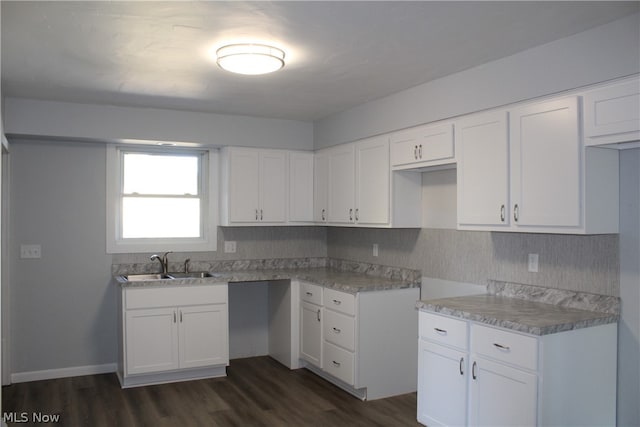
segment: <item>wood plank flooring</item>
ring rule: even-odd
[[[202,380],[121,390],[116,374],[95,375],[15,384],[3,388],[3,412],[27,413],[31,420],[33,413],[60,414],[60,422],[56,425],[97,427],[146,426],[279,426],[420,426],[416,421],[416,393],[367,402],[363,402],[304,369],[292,371],[267,356],[232,360],[225,378]]]

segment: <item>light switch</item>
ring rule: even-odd
[[[20,248],[20,258],[25,259],[41,259],[41,245],[37,244],[22,244]]]
[[[225,241],[224,244],[224,252],[227,253],[236,253],[236,241]]]

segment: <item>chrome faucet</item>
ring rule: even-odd
[[[159,255],[155,254],[150,257],[151,262],[152,261],[156,260],[160,262],[162,269],[162,273],[163,275],[167,275],[168,271],[168,254],[174,252],[170,251],[165,253],[164,254],[161,258]]]

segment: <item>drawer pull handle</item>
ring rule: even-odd
[[[518,222],[519,216],[519,208],[518,204],[515,204],[514,207],[514,221],[517,222]]]
[[[180,311],[180,317],[179,315],[180,319],[180,323],[183,323],[183,313],[181,309]]]
[[[503,204],[501,205],[500,216],[501,222],[504,222],[505,220],[505,205]]]
[[[333,299],[333,303],[336,305],[340,305],[341,303],[341,301],[339,300]]]
[[[332,328],[334,332],[338,334],[341,333],[341,329],[334,327]]]
[[[317,321],[320,322],[321,320],[320,315],[320,311],[322,310],[318,309],[317,312]]]
[[[353,208],[350,208],[349,211],[349,220],[352,221],[353,221]]]
[[[322,221],[325,221],[326,217],[325,219],[325,213],[326,209],[323,208],[321,212],[321,215]]]
[[[422,159],[422,144],[420,144],[419,147],[418,154],[420,159]]]
[[[177,320],[176,313],[174,310],[173,315],[173,323],[177,323]]]
[[[498,348],[505,351],[509,351],[510,349],[510,347],[508,346],[502,345],[498,343],[494,343],[493,345]]]
[[[461,359],[460,357],[459,365],[459,369],[460,375],[464,375],[463,366],[464,360],[463,356]]]
[[[313,293],[311,292],[306,292],[306,295],[311,296],[313,296]]]
[[[334,360],[333,362],[332,360],[333,365],[337,367],[340,367],[341,364],[338,362]]]
[[[477,367],[477,363],[474,361],[472,365],[472,377],[474,380],[477,379],[476,369]]]
[[[414,159],[418,160],[416,159],[418,159],[418,154],[417,149],[418,151],[418,146],[416,146],[418,145],[414,146]]]
[[[442,335],[446,335],[447,334],[447,330],[442,329],[438,328],[434,328],[434,330],[438,333]]]

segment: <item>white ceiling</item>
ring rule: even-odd
[[[220,2],[72,1],[16,2],[2,1],[2,89],[5,96],[89,103],[164,108],[303,120],[314,120],[440,77],[463,70],[639,12],[640,2],[379,2]],[[286,66],[280,72],[263,76],[232,75],[220,69],[208,55],[209,50],[229,41],[240,41],[249,39],[276,43],[287,51]]]

